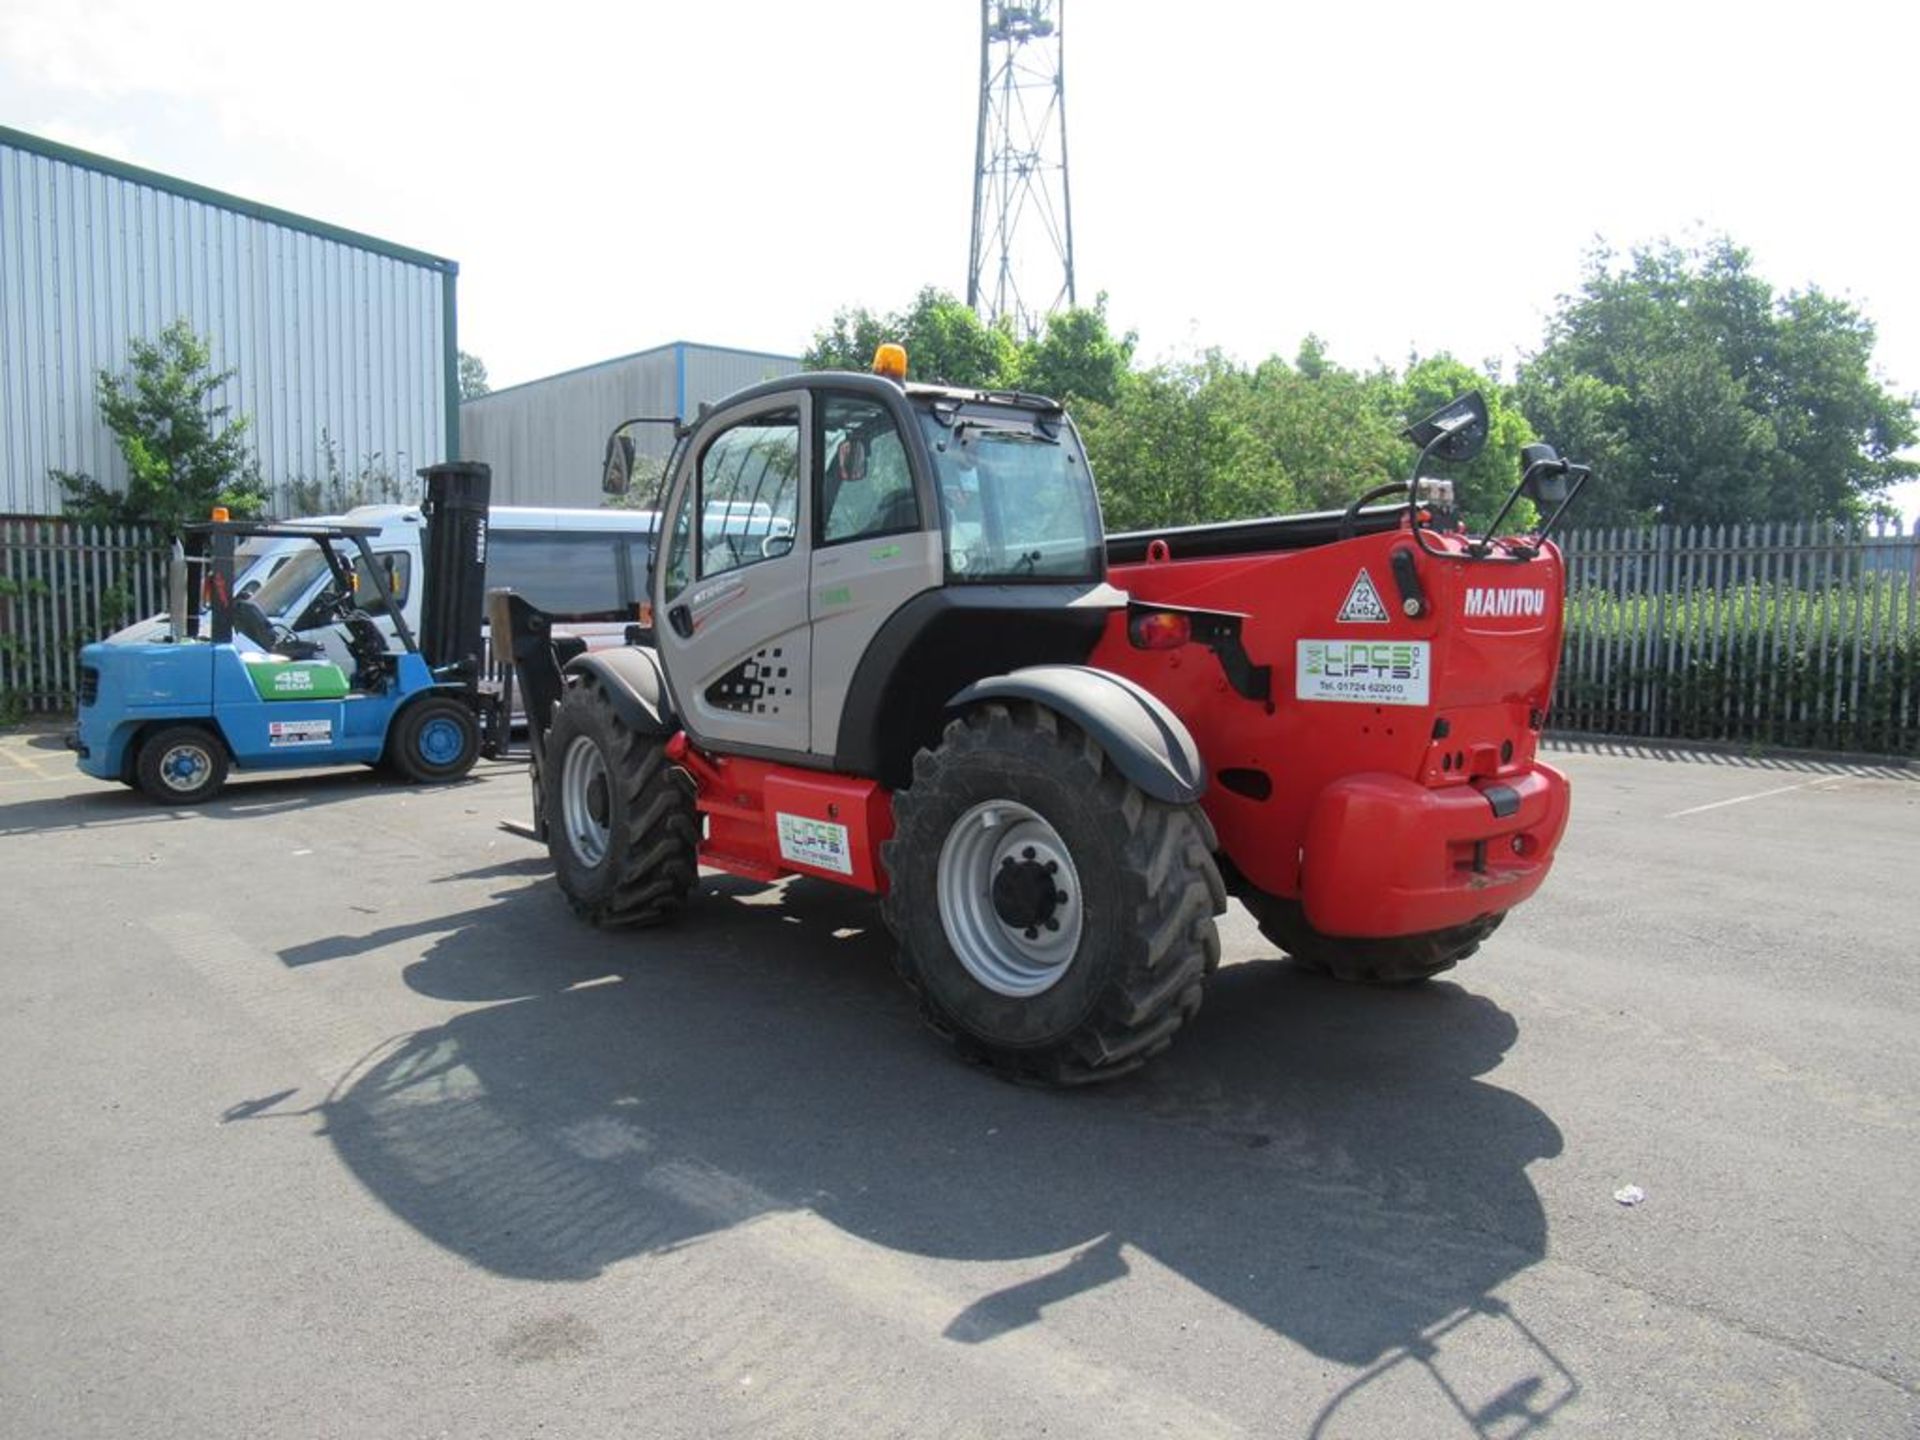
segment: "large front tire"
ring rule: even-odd
[[[696,880],[699,826],[692,776],[667,758],[662,738],[634,733],[621,719],[596,676],[585,674],[571,677],[545,741],[545,813],[548,845],[560,886],[575,912],[598,926],[641,926],[662,923],[679,911]]]
[[[449,782],[465,777],[479,757],[479,726],[469,705],[443,695],[430,695],[409,703],[396,719],[389,739],[387,759],[392,769],[408,783],[421,784]]]
[[[1200,1006],[1203,980],[1219,961],[1219,943],[1213,917],[1225,907],[1225,890],[1211,857],[1211,830],[1198,808],[1154,801],[1121,776],[1094,740],[1045,707],[988,704],[950,724],[938,748],[915,756],[912,786],[894,796],[896,835],[882,850],[891,885],[882,911],[898,944],[902,973],[919,995],[930,1024],[967,1056],[1015,1078],[1059,1084],[1083,1083],[1123,1075],[1163,1049]]]
[[[1312,928],[1299,902],[1250,889],[1239,896],[1265,936],[1301,966],[1347,983],[1387,986],[1412,985],[1437,976],[1473,954],[1501,923],[1505,914],[1489,915],[1457,927],[1407,936],[1375,938],[1329,936]]]

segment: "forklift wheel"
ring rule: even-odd
[[[899,968],[920,996],[929,1023],[966,1055],[1013,1079],[1077,1085],[1125,1074],[1165,1047],[1200,1006],[1203,980],[1218,962],[1219,942],[1213,917],[1225,907],[1225,890],[1210,853],[1211,831],[1198,809],[1154,800],[1131,785],[1089,737],[1043,706],[987,704],[950,724],[938,748],[916,756],[911,786],[895,795],[896,836],[882,849],[891,884],[882,911],[899,944]]]
[[[197,725],[176,725],[150,733],[140,747],[136,767],[138,786],[149,798],[160,804],[194,804],[210,799],[222,789],[228,774],[228,759],[224,745],[218,736]]]
[[[467,774],[478,758],[480,734],[471,706],[444,696],[430,696],[409,705],[397,718],[389,742],[388,757],[394,770],[409,782],[422,784],[455,780]]]

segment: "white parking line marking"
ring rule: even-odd
[[[1679,818],[1700,813],[1829,783],[1834,777],[1823,777],[1817,779],[1693,807],[1668,814],[1662,818]]]

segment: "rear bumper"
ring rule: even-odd
[[[1546,876],[1567,821],[1571,790],[1564,774],[1538,762],[1522,772],[1483,784],[1431,789],[1403,777],[1381,774],[1354,775],[1328,786],[1315,801],[1306,829],[1301,896],[1308,922],[1323,934],[1379,938],[1442,930],[1505,911],[1531,896]]]

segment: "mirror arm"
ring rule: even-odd
[[[1409,528],[1417,545],[1424,553],[1433,558],[1444,558],[1428,544],[1418,518],[1418,504],[1419,482],[1421,474],[1432,451],[1450,436],[1450,432],[1442,432],[1422,448],[1406,486]]]
[[[1478,543],[1484,547],[1489,547],[1497,534],[1501,523],[1513,508],[1518,499],[1526,491],[1528,483],[1537,471],[1558,463],[1550,461],[1537,461],[1527,468],[1519,482],[1514,486],[1500,509],[1495,515]]]
[[[1591,475],[1591,467],[1563,461],[1564,471],[1573,481],[1566,496],[1548,519],[1535,534],[1536,544],[1545,542],[1548,536]]]

